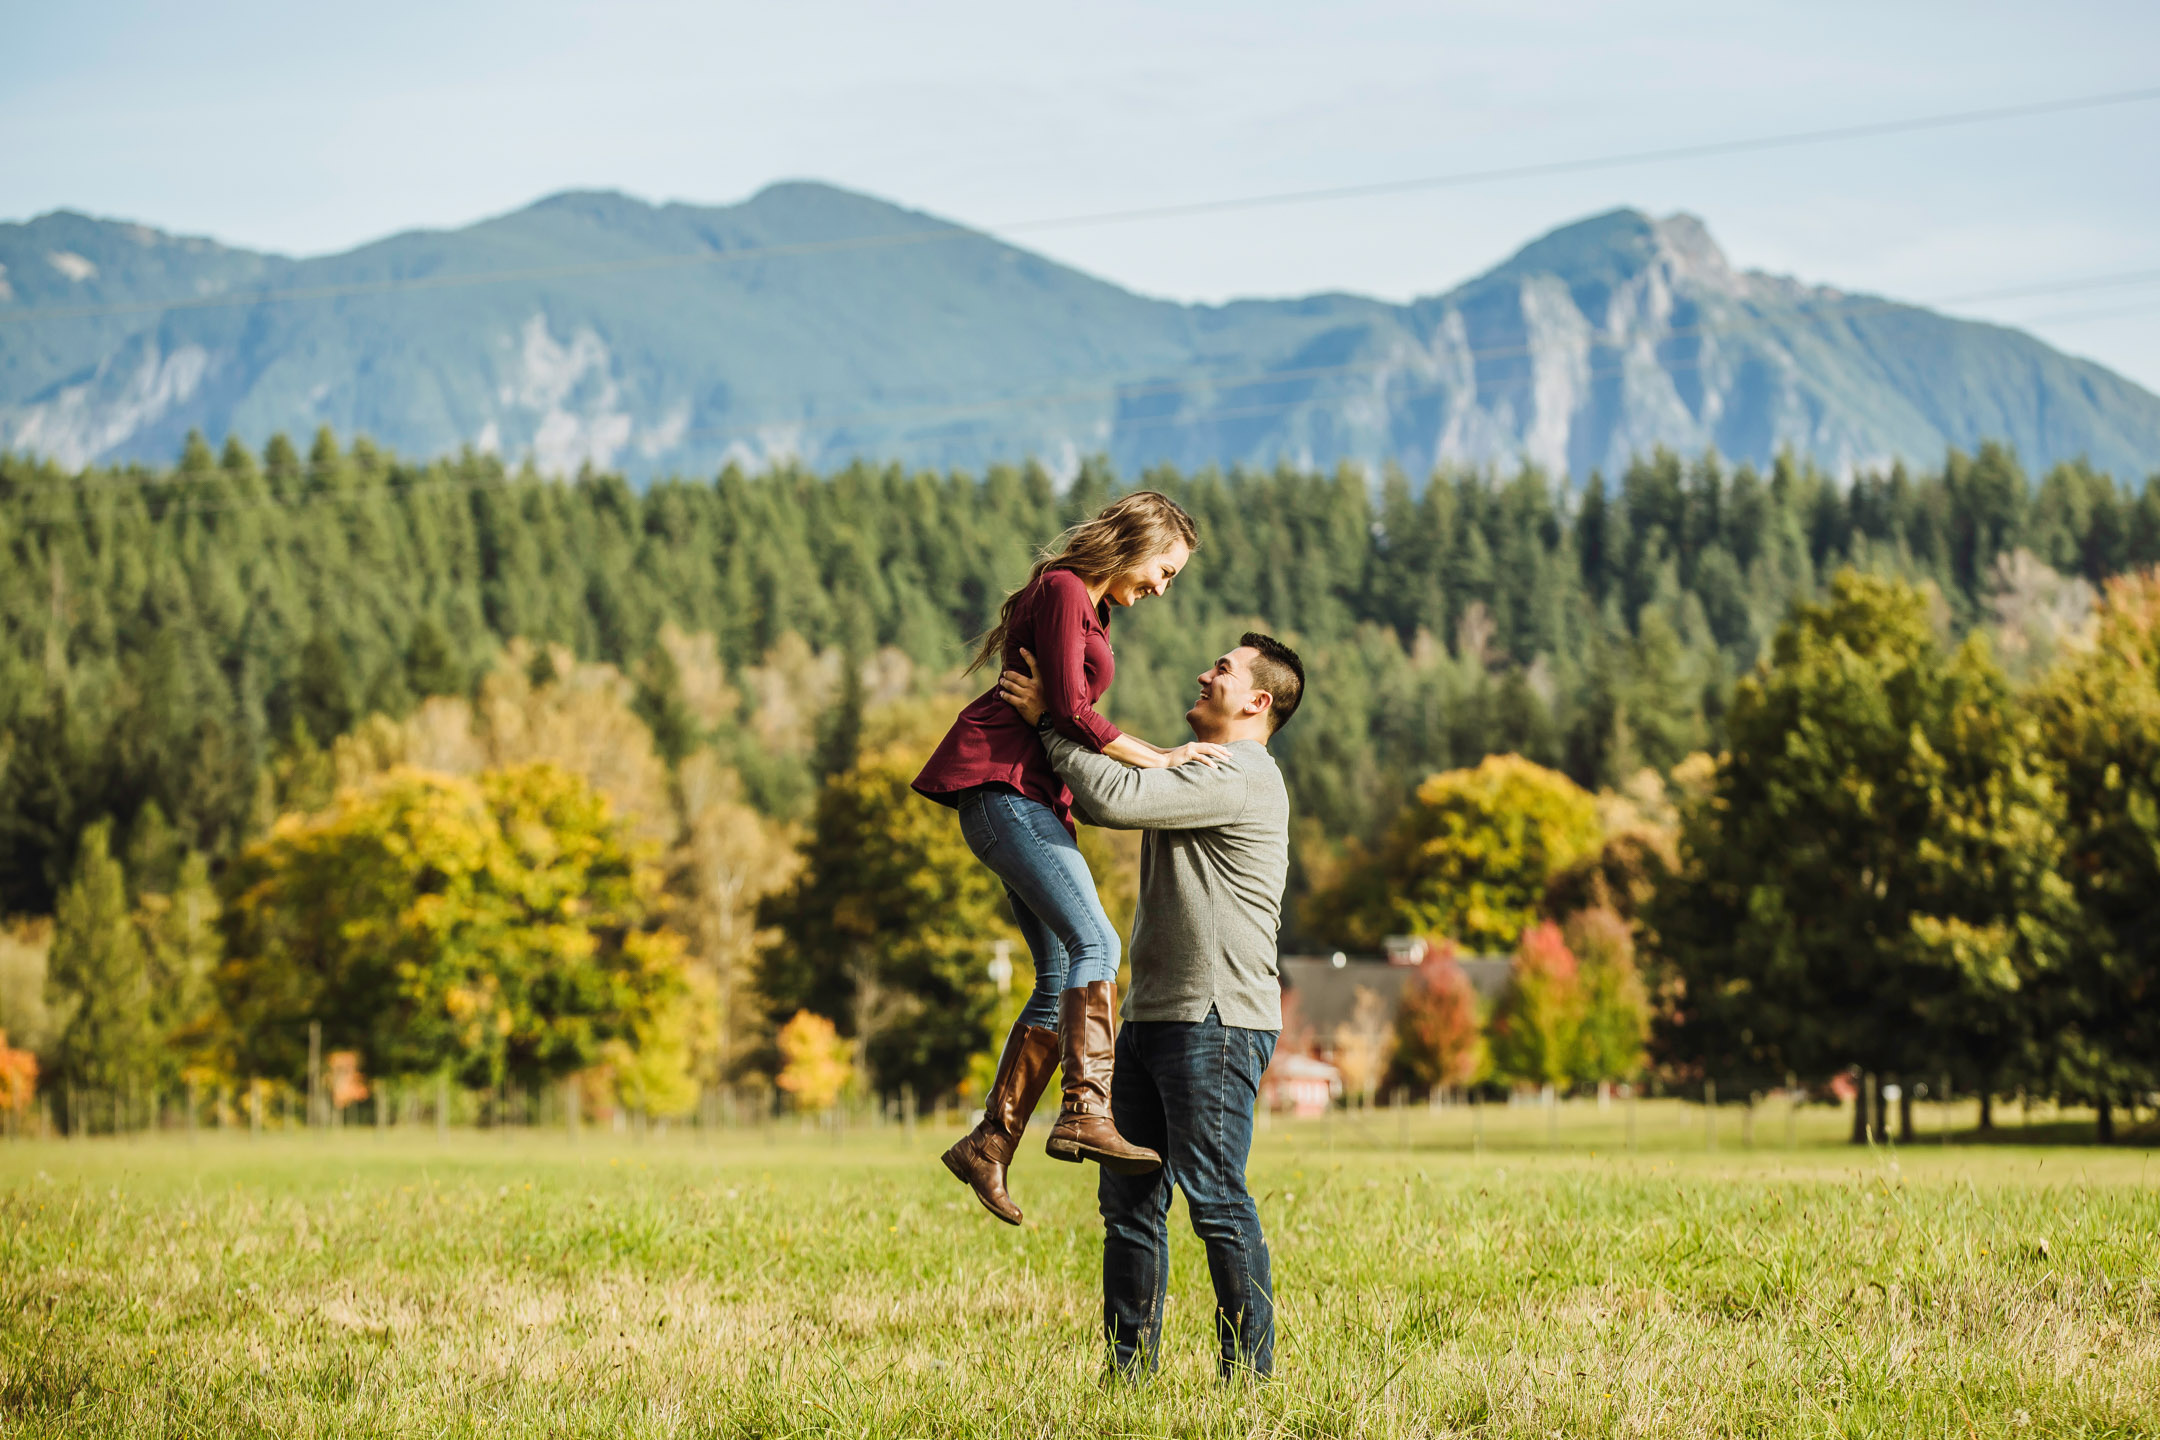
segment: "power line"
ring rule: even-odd
[[[98,305],[33,307],[0,311],[0,324],[310,301],[503,283],[661,270],[686,266],[837,253],[933,242],[1150,221],[1440,189],[1871,138],[2160,100],[2160,86],[2055,100],[1579,158],[1437,174],[1366,183],[1014,221],[976,230],[940,222],[937,228],[825,241],[811,241],[481,272],[408,277]]]
[[[2052,312],[2022,320],[2020,325],[2063,325],[2085,323],[2095,321],[2134,318],[2160,311],[2160,305],[2147,302],[2126,308],[2090,309]]]
[[[1037,228],[1071,228],[1449,188],[1513,179],[1530,178],[1874,137],[2083,110],[2160,99],[2160,86],[2080,97],[1731,140],[1709,142],[1562,161],[1539,162],[1386,181],[1069,216],[997,227],[1008,233]]]

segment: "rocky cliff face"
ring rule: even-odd
[[[1659,445],[1763,462],[1787,446],[1839,471],[2004,438],[2038,465],[2081,454],[2125,477],[2160,467],[2160,398],[2016,332],[1734,268],[1697,218],[1614,211],[1553,232],[1454,292],[1399,307],[1343,294],[1197,308],[1147,300],[962,228],[826,186],[792,184],[731,207],[651,206],[613,194],[569,194],[458,232],[404,234],[343,255],[298,262],[63,213],[0,231],[0,443],[70,463],[169,458],[190,426],[259,442],[273,430],[358,429],[409,455],[477,446],[563,473],[587,464],[644,475],[793,456],[826,466],[856,455],[968,467],[1035,454],[1061,470],[1102,451],[1128,472],[1148,464],[1397,463],[1420,478],[1438,464],[1531,462],[1577,478]]]
[[[2160,464],[2160,400],[2098,366],[2070,359],[2015,331],[1949,319],[1915,307],[1733,268],[1697,218],[1616,211],[1554,232],[1458,290],[1396,310],[1354,316],[1265,365],[1260,379],[1192,396],[1175,415],[1181,435],[1164,441],[1141,432],[1166,428],[1159,403],[1117,448],[1197,464],[1220,452],[1256,456],[1270,440],[1301,461],[1386,457],[1419,475],[1434,465],[1530,462],[1577,478],[1661,445],[1763,463],[1787,447],[1842,473],[1899,457],[1931,461],[1949,447],[2005,438],[2039,464],[2083,453],[2129,477]],[[1262,403],[1245,403],[1273,383],[1278,392]]]

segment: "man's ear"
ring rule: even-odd
[[[1265,715],[1272,707],[1273,699],[1271,692],[1257,689],[1251,691],[1244,707],[1244,713],[1255,716]]]

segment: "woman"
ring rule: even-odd
[[[1013,913],[1036,961],[1036,985],[1004,1045],[982,1121],[942,1156],[945,1164],[999,1219],[1018,1226],[1023,1216],[1006,1192],[1005,1173],[1052,1068],[1063,1062],[1063,1105],[1046,1147],[1059,1160],[1094,1160],[1120,1173],[1141,1173],[1161,1164],[1156,1152],[1125,1142],[1111,1119],[1109,1101],[1119,943],[1074,838],[1070,793],[1054,770],[1037,736],[993,687],[964,709],[913,785],[921,795],[958,809],[969,848],[1004,882]],[[1007,597],[969,670],[997,658],[1005,668],[1020,669],[1022,648],[1036,656],[1050,719],[1065,735],[1113,758],[1141,768],[1214,761],[1222,747],[1194,742],[1166,751],[1117,730],[1094,709],[1113,679],[1114,664],[1107,634],[1110,610],[1163,594],[1190,558],[1198,537],[1190,516],[1162,494],[1142,491],[1118,499],[1039,557],[1027,584]]]

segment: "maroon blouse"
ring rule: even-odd
[[[1108,606],[1090,604],[1085,583],[1069,570],[1049,570],[1020,593],[1003,645],[1003,666],[1023,671],[1022,647],[1035,655],[1048,719],[1066,736],[1099,752],[1122,733],[1093,708],[1114,679],[1114,660],[1107,633]],[[1051,807],[1069,830],[1071,793],[1053,769],[1035,732],[993,687],[963,710],[914,782],[914,790],[939,804],[956,805],[962,792],[986,784],[1004,784]]]

